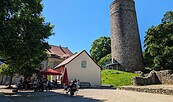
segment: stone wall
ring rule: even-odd
[[[138,77],[140,76],[136,77],[133,77],[133,82],[132,80],[133,85],[138,86],[145,85],[160,84],[173,84],[173,71],[169,70],[165,70],[161,71],[151,71],[147,77]]]
[[[165,70],[161,71],[155,71],[156,74],[159,80],[162,84],[173,84],[173,71],[169,70]]]
[[[142,52],[141,48],[141,44],[139,34],[137,19],[136,15],[135,4],[133,0],[116,0],[111,4],[110,9],[110,14],[111,32],[111,44],[112,60],[116,60],[121,66],[125,71],[133,71],[142,70],[144,69],[143,62]]]
[[[121,90],[135,91],[140,92],[155,93],[160,94],[173,95],[173,90],[172,86],[164,86],[166,87],[162,86],[158,87],[159,86],[149,86],[151,87],[145,86],[122,86],[117,88]]]

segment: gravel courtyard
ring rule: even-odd
[[[48,92],[42,92],[24,91],[20,91],[17,93],[12,93],[11,90],[5,89],[0,89],[0,102],[173,102],[173,96],[157,94],[148,93],[136,92],[122,90],[108,89],[80,89],[77,96],[76,94],[74,97],[70,97],[69,95],[64,94],[63,90],[61,89],[52,90]]]

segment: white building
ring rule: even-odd
[[[61,71],[62,73],[64,72],[64,68],[67,68],[68,79],[69,81],[77,79],[75,80],[78,80],[79,78],[80,82],[86,82],[90,83],[92,87],[96,87],[101,86],[101,69],[90,56],[85,50],[82,51],[72,56],[65,60],[57,66],[56,65],[55,70]]]

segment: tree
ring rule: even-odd
[[[6,68],[7,70],[8,65],[4,64],[1,64],[0,67],[0,75],[2,75],[1,78],[1,82],[0,83],[4,82],[3,81],[3,78],[5,74],[7,75],[9,73],[6,73]]]
[[[149,68],[158,70],[165,69],[172,69],[173,63],[173,29],[173,11],[168,11],[164,16],[163,20],[162,18],[162,23],[157,26],[153,26],[147,30],[144,43],[145,43],[145,48],[146,46],[144,53],[145,66],[147,67],[151,67]]]
[[[103,36],[105,37],[101,37],[98,39],[94,40],[94,43],[93,41],[92,46],[90,50],[91,57],[95,60],[93,61],[99,62],[101,58],[102,58],[108,54],[112,53],[111,52],[111,42],[110,37],[107,37]]]
[[[3,76],[5,75],[10,76],[14,75],[13,74],[12,75],[13,71],[12,67],[8,66],[8,65],[4,63],[0,65],[0,74],[2,74],[2,78],[1,83],[3,82]]]
[[[39,66],[40,62],[44,60],[46,57],[46,49],[49,49],[50,47],[46,40],[49,36],[53,35],[51,34],[53,27],[50,23],[45,22],[44,19],[41,14],[43,7],[41,3],[42,0],[1,0],[0,5],[0,35],[1,33],[0,40],[0,55],[2,58],[4,63],[8,64],[12,69],[13,73],[15,72],[19,72],[22,70],[30,68],[35,68]]]
[[[168,11],[168,13],[167,11],[165,15],[164,13],[164,18],[162,19],[162,23],[172,23],[173,21],[173,11]]]
[[[99,60],[98,65],[102,67],[103,68],[106,64],[110,64],[111,62],[111,54],[109,54],[100,59],[100,62]]]

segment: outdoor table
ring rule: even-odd
[[[32,89],[38,84],[35,83],[29,83],[29,87]]]

